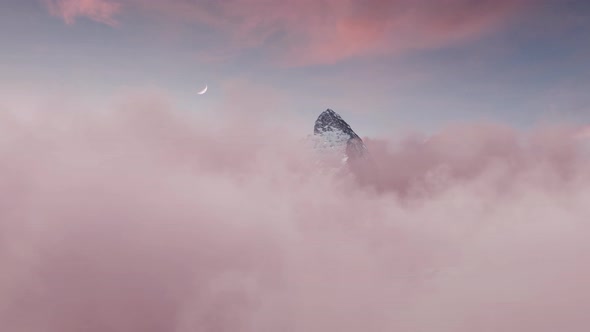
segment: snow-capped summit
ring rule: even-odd
[[[321,164],[329,169],[335,170],[338,173],[351,171],[354,173],[365,173],[360,170],[373,162],[369,158],[368,150],[362,140],[342,118],[337,113],[330,109],[328,109],[319,115],[314,126],[314,145],[315,149],[320,155]]]
[[[366,157],[368,153],[367,149],[362,140],[352,129],[349,124],[344,121],[337,113],[330,109],[328,109],[321,113],[315,122],[314,131],[314,135],[320,137],[323,144],[335,149],[341,149],[347,160],[362,158]]]
[[[352,129],[337,113],[330,109],[328,109],[321,113],[317,119],[315,123],[314,130],[314,134],[321,135],[328,131],[340,131],[349,136],[349,139],[354,138],[360,138]]]

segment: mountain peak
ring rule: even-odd
[[[314,135],[321,137],[327,145],[341,149],[346,156],[348,161],[366,157],[367,155],[367,149],[362,140],[352,129],[350,125],[347,122],[343,120],[341,116],[331,109],[328,109],[321,113],[315,122],[314,129]]]
[[[328,131],[332,132],[339,131],[347,135],[349,139],[356,138],[360,138],[352,129],[349,124],[344,121],[336,112],[329,108],[320,114],[315,123],[314,128],[314,134],[316,135],[321,134]]]

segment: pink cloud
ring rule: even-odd
[[[586,140],[590,138],[590,127],[588,126],[582,126],[578,131],[574,133],[574,137],[577,139],[584,140]]]
[[[114,16],[121,11],[121,3],[108,0],[44,0],[45,3],[50,13],[55,16],[62,18],[67,24],[74,24],[76,19],[80,17],[85,17],[98,22],[113,26],[114,26],[118,23],[114,20]]]
[[[398,0],[394,1],[374,0],[369,1],[351,0],[290,1],[236,0],[215,2],[175,0],[164,2],[152,0],[130,0],[145,10],[211,26],[222,31],[235,47],[263,47],[276,56],[279,62],[289,65],[330,64],[345,59],[361,56],[392,54],[418,49],[435,48],[476,38],[498,28],[512,15],[519,12],[526,0],[510,1],[506,0],[490,1],[447,0],[442,2]]]
[[[387,0],[298,0],[276,1],[256,0],[198,1],[178,0],[163,1],[157,0],[118,0],[121,2],[109,2],[105,0],[48,0],[51,12],[71,24],[76,17],[83,16],[108,24],[114,24],[113,16],[121,10],[123,4],[130,9],[152,16],[165,17],[173,21],[204,24],[220,33],[219,41],[234,49],[261,48],[279,64],[293,66],[320,64],[332,64],[342,60],[363,56],[390,55],[418,49],[427,49],[440,47],[477,38],[498,28],[512,15],[519,12],[529,0],[486,0],[482,1],[460,0],[435,1]]]
[[[0,114],[0,285],[0,329],[4,331],[231,331],[345,331],[439,331],[443,332],[498,331],[515,332],[586,331],[590,289],[586,281],[590,277],[589,206],[590,189],[589,160],[575,151],[574,128],[540,129],[529,136],[509,128],[489,124],[457,126],[443,130],[426,144],[409,138],[396,148],[393,141],[366,141],[381,170],[375,180],[382,190],[377,192],[347,177],[337,178],[314,167],[314,156],[300,140],[307,132],[291,136],[289,122],[265,126],[266,113],[251,112],[258,121],[232,121],[235,114],[248,113],[240,101],[226,106],[228,117],[200,117],[194,112],[181,112],[140,94],[123,105],[96,111],[77,106],[72,113],[63,107],[31,108],[25,117],[11,106]]]

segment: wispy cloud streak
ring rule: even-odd
[[[227,43],[232,49],[261,48],[278,63],[290,66],[322,64],[331,64],[347,59],[364,56],[389,55],[415,50],[436,48],[474,39],[500,28],[510,16],[521,12],[528,0],[487,0],[479,1],[457,0],[438,1],[382,0],[303,0],[271,1],[257,0],[199,1],[175,0],[166,1],[152,0],[122,0],[118,3],[104,0],[51,0],[49,8],[54,15],[62,17],[67,23],[73,23],[76,17],[85,16],[97,21],[112,25],[114,15],[120,11],[123,5],[136,13],[167,18],[172,21],[195,23],[212,28],[219,34],[220,42]]]
[[[48,9],[51,14],[64,20],[65,24],[74,24],[77,18],[84,17],[102,23],[113,26],[117,26],[117,22],[113,17],[120,12],[122,8],[122,4],[118,2],[107,0],[43,0]]]

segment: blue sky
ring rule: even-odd
[[[282,111],[312,121],[327,106],[342,114],[361,135],[387,135],[400,130],[434,131],[445,125],[458,122],[491,121],[526,128],[542,122],[590,122],[590,4],[586,1],[474,1],[460,0],[434,1],[364,1],[356,0],[288,1],[270,5],[259,0],[232,0],[221,5],[208,1],[96,0],[80,2],[75,0],[3,1],[0,13],[0,43],[4,46],[0,56],[0,84],[5,96],[56,93],[104,101],[119,91],[128,89],[156,88],[166,92],[176,103],[196,112],[210,110],[235,102],[237,108],[246,97],[248,107],[274,107],[278,116]],[[207,83],[210,91],[202,97],[196,94]]]

